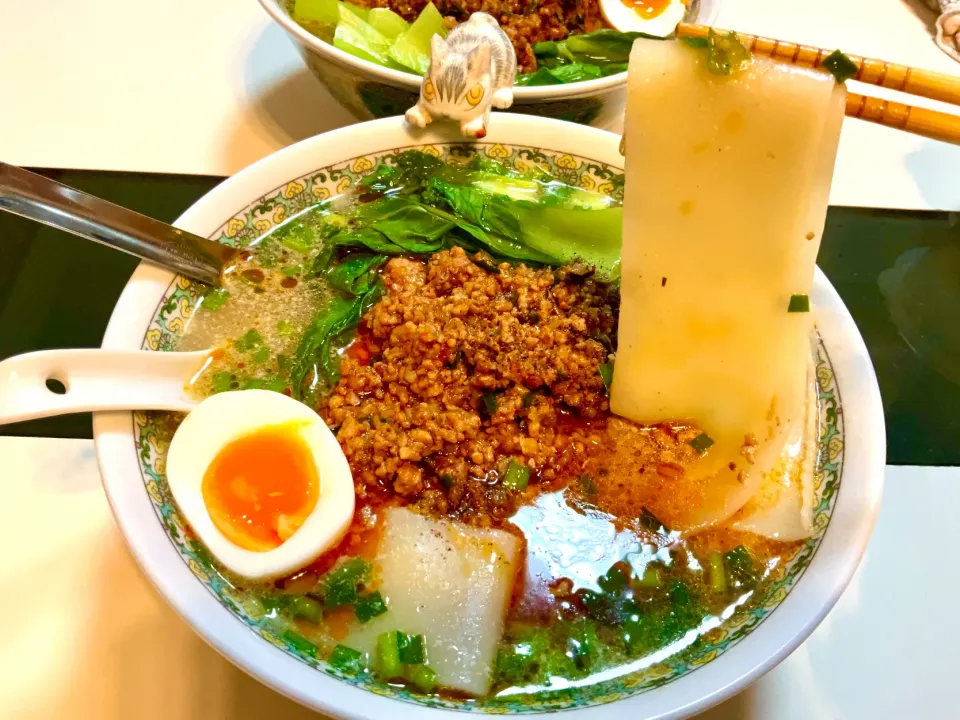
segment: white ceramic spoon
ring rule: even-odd
[[[12,357],[0,362],[0,424],[4,424],[76,412],[127,410],[164,410],[188,412],[198,403],[185,392],[186,385],[210,362],[209,351],[183,352],[122,351],[91,349],[71,349],[33,352]]]

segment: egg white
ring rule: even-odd
[[[270,579],[291,573],[307,565],[338,542],[349,527],[354,514],[355,494],[350,468],[337,440],[319,416],[310,408],[287,396],[266,390],[244,390],[217,394],[206,399],[190,412],[175,433],[168,452],[166,472],[171,492],[186,520],[213,556],[233,573],[254,580]],[[215,457],[225,445],[257,430],[290,422],[298,423],[297,431],[309,448],[315,462],[319,485],[316,506],[297,531],[278,547],[263,553],[238,547],[219,531],[210,516],[202,495],[202,478]]]
[[[672,0],[669,6],[659,15],[647,21],[632,8],[627,6],[620,0],[601,0],[600,5],[603,16],[608,23],[616,29],[623,32],[631,32],[638,31],[661,37],[669,36],[675,31],[677,24],[684,20],[687,8],[680,0]]]

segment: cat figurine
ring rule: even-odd
[[[445,117],[459,122],[462,134],[473,139],[485,137],[491,108],[505,109],[513,104],[513,85],[517,68],[516,56],[511,41],[492,16],[482,12],[474,12],[467,21],[455,27],[445,40],[438,35],[432,36],[430,66],[422,81],[420,96],[416,105],[407,110],[405,117],[410,124],[422,128],[437,119]]]

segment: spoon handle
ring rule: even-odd
[[[212,285],[221,285],[222,272],[237,253],[234,249],[178,229],[156,220],[61,184],[40,175],[0,162],[0,209],[34,220],[129,253]]]
[[[189,412],[197,402],[187,395],[184,388],[205,365],[209,357],[209,351],[189,352],[115,351],[94,349],[72,349],[33,352],[12,357],[0,362],[0,425],[9,423],[78,412],[124,410],[164,410]]]

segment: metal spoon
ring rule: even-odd
[[[187,386],[211,362],[210,351],[179,352],[123,351],[92,349],[71,349],[33,352],[12,357],[0,362],[0,425],[16,422],[78,412],[128,410],[165,410],[188,412],[198,403],[186,391]]]
[[[137,256],[211,285],[221,285],[224,271],[228,270],[237,253],[235,249],[178,229],[156,220],[61,184],[40,175],[0,162],[0,209],[43,223]]]

